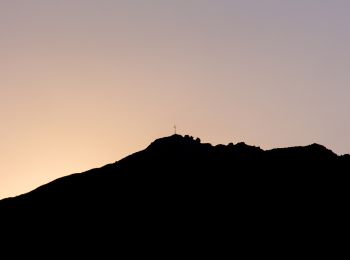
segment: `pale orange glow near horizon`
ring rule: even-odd
[[[343,1],[280,1],[208,0],[168,1],[48,0],[6,0],[0,2],[0,84],[1,154],[0,175],[0,199],[21,194],[60,177],[111,163],[147,147],[154,139],[173,134],[173,123],[177,123],[179,134],[189,134],[214,144],[243,141],[266,149],[320,143],[339,154],[350,153],[350,123],[348,119],[350,91],[350,34],[348,30],[350,3]]]

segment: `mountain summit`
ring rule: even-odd
[[[333,182],[343,177],[350,168],[350,156],[339,156],[321,145],[315,144],[303,147],[296,147],[267,150],[241,143],[215,146],[201,142],[198,137],[175,135],[155,140],[144,150],[131,155],[117,162],[98,169],[93,169],[86,172],[63,177],[18,197],[5,199],[0,201],[0,211],[9,214],[17,212],[29,214],[66,212],[83,215],[87,212],[97,212],[101,214],[115,212],[139,213],[144,210],[154,209],[155,210],[175,208],[180,212],[186,207],[188,211],[194,207],[213,207],[220,210],[220,206],[246,202],[258,201],[263,198],[272,201],[305,195],[311,192],[317,192],[322,188],[340,191],[334,188],[342,184]],[[243,196],[241,200],[236,199]]]
[[[111,253],[123,251],[128,255],[152,250],[159,253],[163,250],[169,253],[176,252],[182,256],[190,250],[196,254],[208,254],[208,249],[212,248],[211,254],[217,258],[218,253],[233,254],[232,244],[244,254],[260,254],[268,249],[276,253],[277,249],[286,253],[295,252],[295,244],[310,246],[310,241],[317,245],[336,236],[332,230],[342,230],[348,221],[347,204],[349,180],[350,156],[339,156],[321,145],[315,144],[307,146],[268,150],[242,143],[214,146],[210,144],[201,143],[201,139],[188,136],[175,135],[156,140],[144,150],[131,155],[115,163],[99,168],[61,178],[20,196],[6,199],[0,201],[0,216],[2,220],[2,233],[6,238],[12,233],[15,237],[13,241],[17,241],[22,233],[39,236],[41,243],[51,243],[56,240],[69,241],[74,249],[79,242],[84,245],[78,255],[90,253],[91,248],[101,245],[100,253],[105,251],[106,245],[110,245]],[[11,229],[7,234],[4,230],[5,227]],[[58,246],[59,251],[66,246]]]

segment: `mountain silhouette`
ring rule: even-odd
[[[183,234],[194,234],[199,239],[212,237],[234,234],[245,240],[251,234],[273,234],[277,236],[284,234],[296,234],[306,227],[316,235],[327,231],[325,221],[332,214],[340,217],[346,216],[344,204],[348,195],[350,160],[350,155],[339,156],[321,145],[315,144],[307,146],[266,150],[242,143],[212,146],[190,136],[174,135],[156,140],[145,149],[129,156],[115,163],[99,168],[57,179],[30,192],[13,198],[0,200],[0,216],[12,224],[16,218],[16,225],[31,226],[41,230],[47,227],[41,223],[50,222],[49,227],[59,229],[55,223],[66,222],[63,230],[81,228],[90,230],[114,230],[115,234],[124,238],[138,234],[156,234],[160,238],[181,236],[183,240],[188,240]]]
[[[344,169],[350,170],[350,155],[339,156],[323,146],[316,144],[303,147],[280,148],[265,151],[258,147],[247,145],[243,142],[235,144],[221,145],[202,144],[199,138],[195,139],[190,136],[174,135],[156,140],[144,150],[129,156],[117,162],[98,169],[93,169],[83,173],[70,175],[56,180],[18,197],[5,199],[0,201],[0,209],[15,210],[40,210],[44,209],[59,210],[69,209],[75,211],[86,210],[87,208],[102,207],[105,203],[117,205],[123,205],[131,202],[136,202],[141,205],[146,200],[164,202],[169,199],[174,202],[180,198],[193,199],[197,196],[217,196],[221,193],[228,193],[227,195],[238,190],[250,190],[254,193],[269,188],[277,189],[274,185],[280,186],[281,190],[290,188],[294,185],[300,186],[323,180],[335,174],[342,174]]]

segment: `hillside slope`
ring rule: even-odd
[[[349,174],[350,164],[349,156],[338,156],[331,151],[320,145],[315,144],[304,147],[295,147],[265,151],[257,147],[247,145],[243,143],[213,146],[209,144],[202,144],[199,139],[195,140],[188,136],[173,135],[169,137],[159,139],[155,141],[146,149],[125,158],[118,162],[85,172],[64,177],[42,186],[31,192],[17,197],[0,201],[0,210],[14,211],[18,210],[31,212],[32,215],[37,211],[78,212],[98,210],[114,211],[119,207],[131,207],[135,210],[135,205],[142,207],[178,203],[189,206],[191,200],[195,204],[208,203],[212,200],[217,200],[221,203],[229,203],[232,198],[245,195],[245,199],[258,195],[263,197],[276,192],[287,197],[297,195],[296,191],[303,193],[315,192],[325,184],[329,190],[334,190],[335,180],[344,178]]]

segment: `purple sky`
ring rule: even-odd
[[[332,0],[274,0],[231,0],[124,1],[98,0],[2,0],[0,4],[0,109],[1,129],[0,198],[20,194],[61,176],[110,163],[146,147],[153,139],[172,134],[174,121],[178,126],[179,133],[199,136],[204,142],[225,143],[242,141],[265,148],[305,145],[316,142],[325,145],[339,154],[350,153],[350,122],[349,118],[350,80],[350,1]]]

